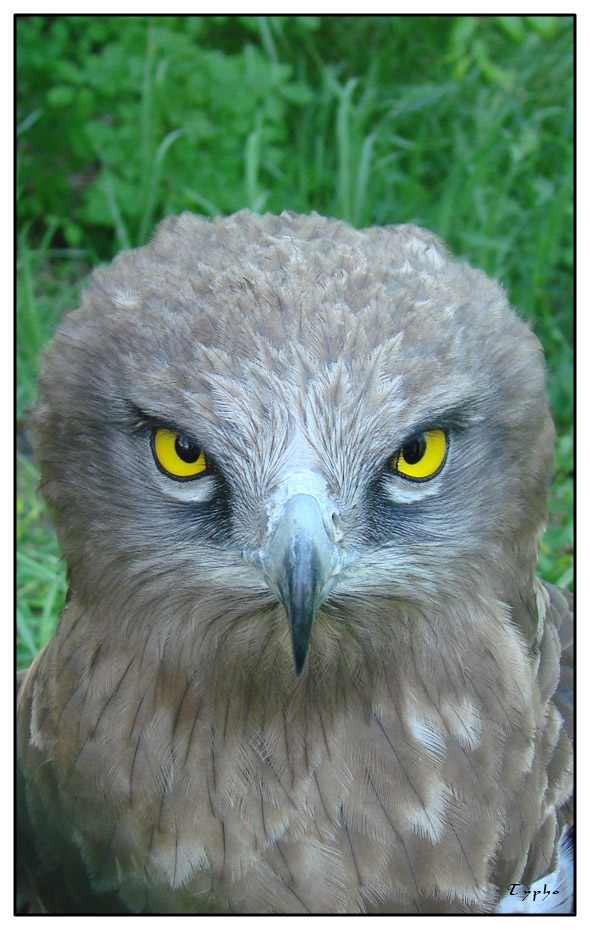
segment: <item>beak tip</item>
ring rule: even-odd
[[[295,673],[298,678],[301,677],[305,663],[305,656],[294,655],[294,659]]]
[[[306,661],[310,639],[311,625],[311,621],[307,629],[302,636],[300,631],[295,631],[292,627],[292,651],[296,676],[301,677]]]

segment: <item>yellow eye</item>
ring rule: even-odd
[[[402,446],[395,454],[392,461],[393,469],[402,476],[415,481],[422,481],[434,477],[441,469],[445,461],[447,449],[447,439],[444,430],[436,429],[426,431],[416,436]]]
[[[161,428],[155,430],[152,436],[152,449],[157,464],[166,474],[178,480],[187,480],[195,478],[207,471],[208,463],[203,451],[188,437],[183,433]]]

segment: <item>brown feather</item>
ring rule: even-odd
[[[482,913],[494,910],[512,882],[536,882],[555,867],[559,837],[571,817],[571,612],[565,594],[533,577],[551,470],[553,437],[539,343],[511,311],[499,286],[449,254],[432,233],[408,226],[359,231],[320,216],[242,214],[210,222],[188,214],[163,221],[153,241],[96,272],[79,310],[67,316],[46,357],[34,419],[44,492],[52,506],[71,581],[70,596],[57,632],[30,668],[17,703],[22,910],[56,913]],[[334,550],[343,554],[335,582],[316,609],[304,673],[295,675],[285,608],[258,566],[268,564],[269,540],[294,480],[311,483]],[[211,472],[192,482],[171,481],[155,464],[149,436],[154,424],[187,431],[214,462]],[[419,484],[392,474],[391,457],[415,432],[441,423],[449,436],[449,453],[440,474]]]

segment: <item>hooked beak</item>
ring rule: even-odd
[[[310,640],[312,625],[318,607],[325,599],[335,583],[340,570],[337,548],[328,533],[322,511],[316,498],[306,493],[298,493],[288,499],[281,513],[266,551],[259,554],[258,563],[270,588],[279,598],[285,609],[290,629],[296,675],[300,676],[303,670]]]

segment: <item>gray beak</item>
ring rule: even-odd
[[[315,497],[300,492],[289,498],[285,504],[266,550],[260,557],[260,566],[268,585],[279,598],[285,609],[289,623],[296,675],[300,676],[303,670],[309,645],[312,626],[316,611],[335,583],[338,573],[336,548],[327,531],[320,506]]]

